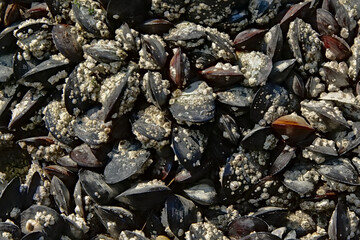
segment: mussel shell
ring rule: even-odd
[[[99,44],[92,45],[85,47],[84,48],[84,52],[91,57],[98,61],[98,62],[107,63],[122,61],[126,55],[123,57],[121,57],[117,55],[117,51],[121,50],[115,47],[115,46],[98,43]]]
[[[64,90],[64,100],[66,109],[69,114],[75,116],[76,114],[75,109],[80,113],[86,112],[88,110],[94,105],[94,103],[91,99],[87,98],[88,99],[84,100],[80,90],[80,83],[77,77],[77,68],[75,68],[69,76],[69,77],[66,82]]]
[[[257,217],[263,220],[269,225],[276,227],[280,227],[285,225],[287,221],[288,210],[285,208],[274,207],[270,206],[271,207],[263,207],[258,209],[252,216]]]
[[[116,194],[116,193],[105,181],[104,176],[95,172],[88,170],[81,169],[79,172],[79,178],[82,186],[85,191],[96,203],[101,204],[105,204],[109,202]]]
[[[120,202],[129,205],[133,209],[144,211],[151,209],[163,203],[169,195],[171,190],[165,184],[148,182],[150,183],[143,182],[135,185],[129,189],[123,192],[119,195],[114,198]]]
[[[264,35],[265,35],[266,31],[265,29],[261,29],[251,28],[245,30],[241,32],[235,37],[234,41],[234,45],[235,49],[240,50],[247,50],[251,51],[251,50],[255,51],[260,49],[262,44]]]
[[[328,232],[330,239],[334,239],[343,240],[347,239],[350,235],[351,231],[350,219],[348,211],[346,204],[341,201],[339,201],[331,217],[328,228]]]
[[[228,105],[234,107],[243,108],[250,107],[251,103],[252,103],[254,95],[254,93],[251,88],[247,88],[240,86],[236,85],[226,90],[217,92],[217,101],[218,101],[226,105]]]
[[[337,61],[343,61],[347,59],[351,54],[350,48],[346,41],[334,35],[331,36],[327,35],[323,35],[320,37],[324,44],[325,48],[329,49],[334,55]]]
[[[102,144],[108,142],[108,133],[110,132],[112,125],[111,121],[105,123],[102,119],[104,119],[103,114],[104,116],[103,110],[96,107],[89,110],[84,114],[77,117],[75,122],[73,126],[75,135],[85,143],[94,146]]]
[[[167,54],[165,49],[161,42],[157,39],[153,37],[143,36],[142,39],[143,48],[151,55],[151,57],[158,67],[161,69],[165,66],[167,59]]]
[[[349,185],[358,185],[360,184],[360,180],[358,172],[348,159],[340,159],[336,160],[331,160],[322,164],[317,167],[317,171],[326,178]]]
[[[196,207],[194,203],[190,200],[178,195],[170,195],[165,202],[164,215],[162,215],[162,222],[167,222],[170,229],[177,237],[181,237],[185,233],[183,229],[188,229],[192,223],[197,222],[196,211]]]
[[[22,233],[27,234],[33,232],[41,231],[47,234],[50,239],[58,238],[61,236],[64,225],[63,219],[61,217],[55,210],[43,205],[33,205],[21,213],[21,218],[20,222],[21,228]],[[36,214],[41,214],[43,218],[47,217],[52,220],[48,222],[45,221],[42,223],[35,219]]]
[[[238,70],[232,69],[234,68],[224,69],[215,66],[202,70],[201,73],[204,77],[206,81],[210,86],[220,88],[224,88],[229,87],[237,83],[239,83],[244,79],[244,75]]]
[[[22,194],[20,190],[20,185],[21,185],[19,177],[13,179],[6,185],[5,189],[1,192],[0,199],[0,207],[1,205],[0,212],[0,218],[3,219],[7,219],[11,217],[11,212],[15,209],[21,209],[23,204],[22,199],[22,198],[18,196],[22,196]]]
[[[254,150],[262,150],[264,145],[266,141],[267,136],[271,134],[271,128],[269,127],[260,127],[255,129],[254,129],[245,136],[240,143],[244,148]]]
[[[296,149],[295,147],[285,146],[283,150],[281,152],[276,158],[272,164],[270,169],[269,172],[270,175],[275,175],[279,173],[288,165],[292,158],[294,158]]]
[[[13,57],[13,75],[16,80],[21,79],[23,75],[33,68],[37,65],[41,63],[41,61],[36,58],[32,58],[29,60],[25,60],[23,56],[22,57],[23,51],[19,49],[19,50],[16,51]]]
[[[166,33],[173,27],[174,27],[174,24],[164,19],[151,19],[146,21],[138,27],[140,28],[142,32],[149,34],[156,34],[160,35]]]
[[[260,239],[265,240],[280,240],[282,239],[277,236],[267,232],[255,232],[257,233],[253,233],[242,238],[242,240],[256,240]]]
[[[199,130],[188,128],[184,128],[180,126],[176,126],[178,127],[173,128],[172,137],[172,144],[173,150],[176,156],[179,161],[188,171],[193,172],[197,171],[198,168],[201,167],[203,150],[200,150],[205,148],[207,140],[205,135]]]
[[[193,201],[201,205],[206,206],[212,205],[216,203],[217,201],[217,193],[214,185],[209,179],[205,179],[205,180],[199,182],[190,187],[184,189],[184,193]]]
[[[50,190],[50,191],[54,198],[55,202],[58,207],[59,210],[67,215],[69,214],[70,208],[70,193],[67,187],[66,186],[58,177],[54,176],[53,177],[51,181]]]
[[[248,235],[252,232],[266,232],[270,229],[269,228],[268,224],[263,220],[259,218],[251,216],[242,216],[244,217],[239,217],[232,221],[229,225],[229,230],[228,236],[229,234],[230,239],[239,239]]]
[[[134,144],[129,146],[124,153],[120,152],[119,151],[116,146],[114,148],[108,155],[110,159],[109,163],[106,166],[104,170],[105,181],[110,184],[118,183],[130,177],[139,171],[144,165],[148,160],[150,156],[150,152],[146,151],[141,151],[141,144]]]
[[[71,27],[70,25],[62,24],[58,24],[53,27],[52,32],[53,40],[57,49],[59,50],[59,52],[71,61],[75,63],[80,63],[83,59],[83,51],[79,43],[77,42],[76,37],[71,31]]]
[[[306,121],[303,117],[296,115],[285,115],[275,120],[271,125],[275,132],[276,132],[280,135],[285,135],[289,138],[287,139],[289,143],[296,143],[302,141],[307,138],[310,134],[314,133],[315,129],[309,124]]]
[[[150,10],[151,1],[147,0],[137,0],[129,2],[130,1],[124,0],[110,0],[107,6],[107,18],[112,22],[116,24],[117,23],[121,23],[124,19],[128,23],[132,25],[135,24],[139,24],[143,22],[148,10]]]
[[[95,35],[97,37],[101,37],[101,33],[97,27],[97,21],[93,15],[90,10],[90,6],[87,6],[80,3],[81,4],[72,4],[72,9],[76,20],[79,25],[88,32]]]
[[[91,167],[95,168],[97,167],[101,167],[104,165],[104,161],[101,161],[91,148],[87,144],[83,144],[74,148],[70,153],[70,158],[76,162],[79,166],[84,167]]]
[[[134,217],[132,213],[126,209],[122,208],[123,207],[109,206],[102,206],[98,205],[94,208],[97,215],[98,215],[101,222],[107,230],[112,237],[117,238],[118,238],[122,230],[129,230],[133,229],[135,225],[134,221]],[[113,222],[115,226],[113,226],[109,227],[109,222]]]
[[[26,193],[26,202],[25,202],[23,207],[26,208],[30,207],[34,202],[34,200],[33,198],[37,191],[40,186],[42,180],[40,175],[39,172],[36,171],[32,176],[28,187]]]
[[[340,27],[337,22],[335,18],[330,12],[325,9],[321,8],[320,8],[316,10],[316,17],[317,27],[320,34],[325,34],[330,35],[334,34],[337,35],[340,31]]]
[[[68,73],[72,66],[67,61],[63,61],[51,59],[49,59],[42,62],[33,68],[32,68],[22,76],[21,81],[33,83],[34,82],[38,82],[45,87],[51,87],[51,83],[47,81],[50,77],[54,75],[63,70],[67,71]]]
[[[49,165],[45,167],[44,166],[44,170],[47,175],[50,178],[52,178],[52,176],[57,176],[62,181],[70,188],[75,184],[76,180],[76,175],[71,171],[65,167],[64,167],[57,165]]]
[[[296,61],[296,59],[286,59],[288,60],[283,60],[275,62],[269,76],[268,75],[268,80],[274,83],[279,83],[279,84],[285,80],[288,76],[292,70],[295,65]]]
[[[17,49],[16,40],[13,33],[14,31],[17,27],[17,25],[13,26],[10,26],[1,31],[0,36],[0,54],[11,53],[12,53]]]
[[[199,81],[190,84],[187,88],[182,91],[180,95],[175,97],[170,100],[170,105],[169,109],[173,116],[176,120],[181,122],[198,123],[202,123],[207,122],[214,118],[215,112],[215,102],[212,96],[212,91],[201,91],[200,93],[200,88],[208,88],[205,82]]]
[[[250,108],[250,116],[251,120],[255,122],[259,122],[263,117],[265,113],[272,104],[273,103],[272,98],[276,98],[276,95],[280,95],[280,101],[279,101],[282,106],[286,106],[288,104],[288,100],[286,96],[287,91],[282,87],[271,83],[267,83],[267,84],[259,88],[259,89],[256,93],[253,101]]]
[[[10,233],[12,238],[12,239],[16,240],[20,240],[21,236],[21,231],[18,226],[12,223],[2,222],[0,222],[0,234],[3,235],[3,233]],[[1,237],[1,238],[5,240],[5,238]]]
[[[32,88],[28,91],[25,94],[21,100],[19,104],[23,108],[17,109],[17,111],[12,111],[12,117],[9,123],[8,128],[10,129],[14,129],[20,127],[24,122],[28,121],[30,117],[34,115],[35,111],[39,110],[44,104],[46,104],[45,98],[47,93],[38,91],[37,90]]]

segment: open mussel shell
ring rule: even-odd
[[[79,172],[79,178],[82,186],[84,190],[96,203],[101,204],[105,204],[109,202],[116,195],[116,191],[106,183],[103,175],[92,171],[88,170],[81,169]]]
[[[34,232],[45,232],[50,239],[55,239],[60,237],[62,233],[64,227],[64,223],[62,218],[55,210],[43,205],[33,205],[21,213],[20,226],[21,224],[21,230],[23,234],[28,234]]]
[[[12,223],[4,222],[0,222],[0,234],[3,236],[7,234],[8,232],[11,235],[12,239],[16,240],[20,240],[21,236],[21,232],[20,228],[16,225]],[[5,240],[5,238],[4,237],[0,237],[3,238]]]
[[[110,235],[115,238],[118,238],[122,230],[133,229],[135,226],[134,217],[132,213],[128,210],[121,207],[111,206],[104,206],[96,205],[95,207],[95,211],[96,213],[99,217],[100,221],[104,226],[107,230]]]
[[[170,104],[169,109],[175,119],[180,123],[184,122],[188,124],[195,123],[202,123],[207,122],[213,119],[215,114],[215,100],[212,89],[203,81],[198,81],[192,83],[186,88],[182,91],[178,89],[174,92],[172,97],[170,100]]]
[[[52,195],[54,198],[55,202],[58,207],[59,211],[64,213],[68,215],[69,214],[70,206],[70,193],[66,186],[58,177],[54,176],[53,177],[51,181],[50,190],[50,191]]]
[[[327,178],[331,180],[349,185],[360,185],[360,180],[358,172],[348,159],[343,158],[339,158],[339,159],[330,160],[326,162],[325,162],[317,167],[317,171],[322,175]]]
[[[166,199],[169,195],[171,190],[163,182],[159,181],[151,181],[149,182],[142,182],[137,184],[118,195],[114,198],[120,202],[126,204],[130,206],[130,208],[143,211],[151,209],[162,204]]]
[[[193,222],[194,224],[197,220],[196,207],[192,201],[185,198],[179,195],[171,195],[167,198],[163,212],[161,218],[162,218],[161,222],[163,223],[164,227],[168,227],[175,236],[181,237],[185,234],[184,229],[188,229]]]
[[[234,240],[238,239],[242,239],[244,237],[248,235],[252,232],[266,232],[270,229],[269,228],[268,224],[263,220],[259,218],[251,216],[242,216],[244,217],[239,217],[232,221],[229,225],[228,230],[230,239]]]
[[[75,63],[80,63],[83,59],[83,51],[81,45],[77,42],[76,37],[72,31],[71,30],[72,26],[65,24],[58,24],[53,27],[52,32],[53,40],[57,49],[59,50],[59,52],[71,61]]]
[[[329,237],[331,240],[335,239],[340,240],[346,239],[350,236],[351,230],[350,219],[347,206],[344,202],[340,200],[337,204],[335,209],[332,215],[329,223],[328,232]]]
[[[0,199],[0,217],[1,219],[16,218],[20,212],[15,211],[15,215],[11,216],[11,212],[16,209],[20,210],[22,207],[22,197],[21,199],[22,194],[20,188],[20,178],[18,177],[13,179],[6,185],[5,189],[1,192]]]
[[[110,160],[106,166],[104,170],[105,181],[110,184],[118,183],[126,179],[139,172],[141,172],[144,167],[146,167],[146,163],[149,159],[151,153],[142,148],[139,143],[132,144],[126,141],[120,141],[108,155]]]

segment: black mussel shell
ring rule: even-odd
[[[137,184],[123,192],[119,195],[115,197],[116,200],[122,203],[126,204],[130,206],[130,208],[143,211],[151,209],[162,204],[166,199],[170,193],[171,189],[163,183],[159,181],[154,181],[152,182],[142,182]]]
[[[102,206],[98,205],[94,208],[96,213],[99,217],[100,221],[104,226],[107,230],[110,235],[115,238],[118,238],[121,232],[121,231],[126,230],[133,229],[135,224],[134,221],[134,217],[132,213],[126,209],[122,208],[123,207],[109,206]],[[113,225],[109,226],[109,222],[113,223]]]
[[[178,122],[195,123],[202,123],[207,122],[213,119],[215,114],[215,103],[213,94],[212,89],[208,87],[206,83],[201,81],[196,81],[198,82],[191,83],[187,88],[182,91],[178,89],[170,100],[170,105],[169,109],[173,116]]]
[[[16,218],[17,216],[18,215],[12,216],[11,217],[11,212],[15,209],[19,209],[19,211],[22,207],[22,194],[20,188],[21,183],[20,182],[20,178],[18,177],[13,179],[6,185],[5,189],[1,192],[0,199],[0,217],[1,219]]]
[[[88,170],[81,169],[79,172],[79,178],[82,186],[85,191],[96,203],[101,204],[105,204],[109,202],[116,194],[116,193],[113,188],[110,187],[105,181],[104,176],[98,173]]]
[[[184,230],[189,228],[191,224],[197,221],[196,211],[196,207],[194,203],[190,200],[178,195],[170,195],[165,202],[164,215],[162,215],[162,223],[166,223],[170,229],[177,237],[181,237],[185,234]]]
[[[141,148],[141,146],[139,143],[133,144],[122,140],[119,144],[119,149],[117,143],[114,148],[108,155],[110,161],[106,166],[104,170],[105,181],[110,184],[118,183],[130,177],[140,171],[144,166],[148,160],[150,156],[150,152],[147,151]]]
[[[70,212],[70,193],[67,187],[66,186],[58,177],[54,176],[53,177],[51,181],[50,190],[50,191],[60,212],[65,213],[67,216]]]
[[[27,234],[29,233],[41,231],[47,234],[50,239],[60,238],[62,231],[64,227],[64,223],[62,218],[55,210],[43,205],[33,205],[21,213],[21,218],[20,222],[21,228],[22,233]],[[40,220],[36,220],[36,216],[40,215]],[[46,221],[46,218],[51,220]]]
[[[232,221],[229,225],[228,236],[229,234],[230,239],[239,239],[248,235],[252,232],[266,232],[270,229],[269,228],[268,224],[263,220],[259,218],[251,216],[242,216],[244,217],[239,217]]]

